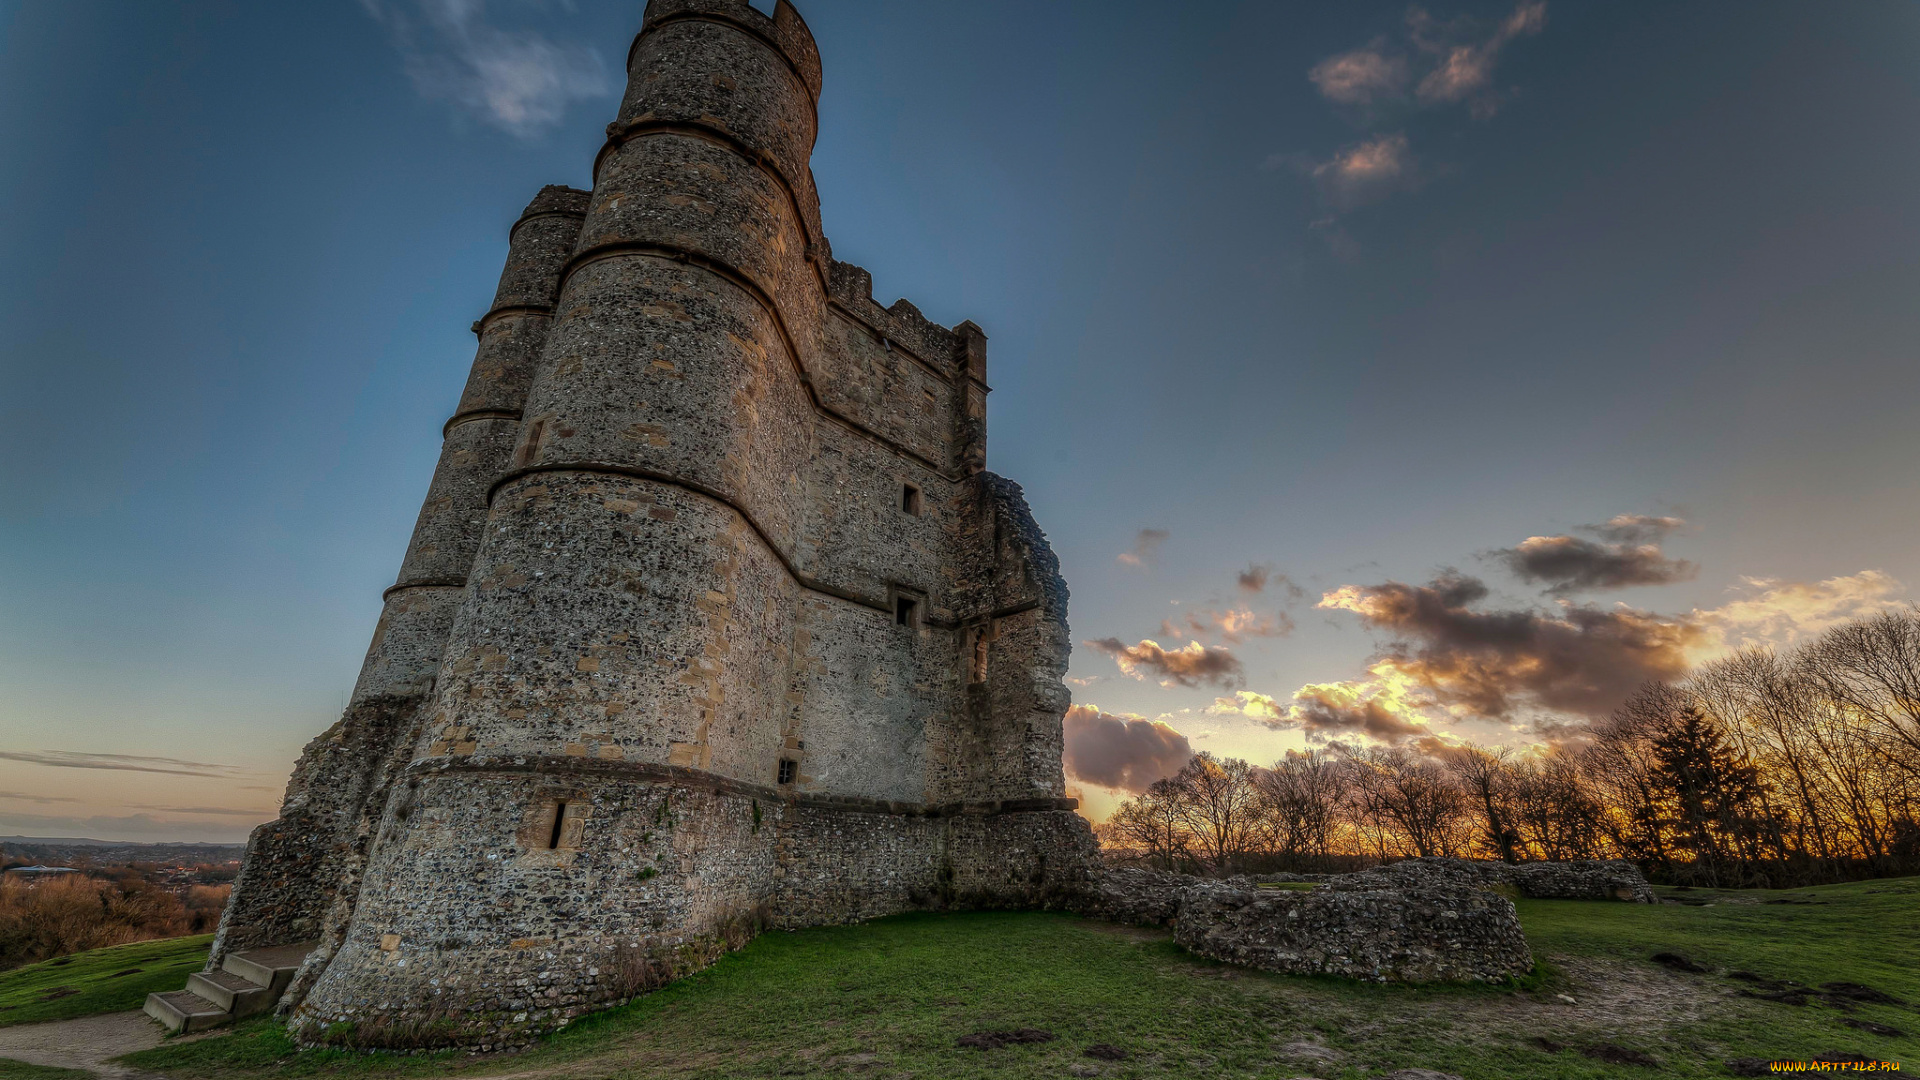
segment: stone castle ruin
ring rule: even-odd
[[[741,0],[651,0],[628,60],[629,88],[594,165],[594,191],[543,188],[514,226],[495,304],[474,326],[479,348],[415,529],[343,718],[304,750],[277,819],[255,831],[201,991],[273,949],[267,981],[227,987],[229,1008],[282,1006],[299,1038],[373,1045],[510,1044],[710,962],[763,927],[804,927],[943,905],[1034,905],[1087,876],[1096,849],[1062,784],[1068,591],[1016,484],[985,471],[986,337],[973,323],[941,328],[903,300],[879,307],[866,271],[831,257],[809,168],[822,68],[808,28],[786,0],[768,17]]]
[[[831,258],[809,169],[822,71],[811,34],[787,0],[768,17],[742,0],[651,0],[628,60],[629,88],[593,167],[594,191],[543,188],[510,231],[507,263],[418,521],[344,716],[303,751],[277,819],[255,830],[206,970],[147,1008],[170,1027],[190,1030],[277,1006],[300,1041],[373,1047],[512,1046],[707,965],[760,930],[847,922],[916,909],[1049,906],[1170,927],[1195,952],[1251,966],[1372,978],[1504,980],[1532,964],[1511,903],[1459,866],[1358,876],[1292,893],[1101,867],[1091,832],[1062,791],[1068,591],[1017,486],[985,470],[986,337],[975,325],[935,326],[904,300],[880,308],[866,271]],[[1634,896],[1630,870],[1608,865],[1513,879],[1529,895]]]

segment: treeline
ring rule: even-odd
[[[1214,875],[1267,870],[1322,871],[1411,856],[1467,856],[1510,861],[1625,857],[1660,882],[1725,886],[1780,887],[1920,872],[1920,612],[1908,609],[1846,623],[1785,654],[1757,647],[1702,666],[1681,683],[1650,683],[1582,739],[1523,753],[1468,745],[1416,750],[1354,746],[1292,753],[1269,769],[1204,754],[1119,808],[1099,832],[1111,854],[1160,867]]]
[[[143,940],[213,932],[231,891],[231,885],[194,885],[178,892],[162,888],[135,876],[112,880],[77,874],[67,874],[26,881],[16,874],[0,878],[0,970],[80,951]]]

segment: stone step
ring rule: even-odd
[[[149,993],[143,1010],[171,1031],[183,1033],[201,1030],[229,1022],[234,1015],[226,1009],[188,990],[181,990],[163,993]]]
[[[223,959],[222,970],[269,989],[273,1001],[285,990],[304,958],[313,948],[315,943],[309,942],[290,945],[240,950],[229,954]]]
[[[187,990],[233,1014],[235,1019],[271,1009],[276,996],[269,986],[263,986],[241,976],[223,970],[190,974],[187,983]]]

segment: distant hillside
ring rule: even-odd
[[[0,836],[0,849],[9,861],[38,862],[53,865],[69,864],[77,860],[92,863],[164,862],[173,863],[222,863],[237,860],[244,854],[244,845],[188,842],[174,843],[138,843],[107,841],[85,838]]]

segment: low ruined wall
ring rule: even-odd
[[[1650,885],[1635,865],[1623,860],[1589,860],[1508,864],[1503,862],[1449,858],[1407,859],[1350,875],[1314,878],[1320,880],[1362,879],[1385,884],[1412,886],[1484,887],[1488,885],[1509,885],[1523,896],[1536,899],[1614,900],[1650,904],[1655,899]]]
[[[1480,889],[1397,888],[1333,885],[1307,891],[1208,887],[1186,890],[1175,926],[1175,941],[1194,953],[1234,964],[1277,972],[1331,974],[1376,981],[1413,982],[1460,981],[1499,982],[1531,971],[1532,958],[1511,901]]]
[[[1481,888],[1451,884],[1405,886],[1360,874],[1338,876],[1310,890],[1264,889],[1248,877],[1216,881],[1143,869],[1108,869],[1099,875],[1081,909],[1084,913],[1131,924],[1174,927],[1176,942],[1198,954],[1240,965],[1281,972],[1329,974],[1380,981],[1502,981],[1530,971],[1532,959],[1511,901]]]

